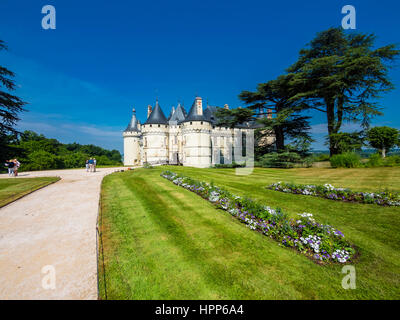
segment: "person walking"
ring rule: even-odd
[[[8,175],[10,176],[14,176],[14,167],[15,165],[13,161],[11,160],[7,160],[6,164],[5,165],[7,166],[8,170]]]
[[[93,158],[93,172],[96,172],[96,168],[97,162],[95,158]]]
[[[89,161],[89,166],[90,172],[93,172],[93,158],[90,158]]]
[[[89,172],[89,161],[87,158],[85,165],[86,167],[86,171]]]
[[[9,160],[6,160],[4,164],[4,165],[7,169],[8,170],[8,174],[10,177],[10,173]]]
[[[14,168],[14,176],[18,176],[18,171],[20,166],[20,162],[16,159],[13,160],[13,161],[15,165]]]

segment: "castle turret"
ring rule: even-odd
[[[163,112],[157,100],[154,108],[151,112],[146,122],[142,125],[143,143],[143,154],[142,161],[150,163],[168,163],[168,143],[169,145],[168,136],[169,130],[168,125],[168,121]]]
[[[212,125],[208,116],[204,115],[202,105],[202,98],[197,96],[187,116],[183,122],[182,120],[183,152],[183,165],[199,167],[209,167],[211,164],[211,133]]]
[[[129,124],[123,133],[124,141],[124,165],[139,165],[141,157],[140,154],[140,138],[141,140],[140,124],[136,117],[136,112],[133,107],[132,113],[133,112],[131,120]]]

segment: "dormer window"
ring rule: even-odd
[[[160,127],[160,124],[158,124],[158,127]]]
[[[150,124],[150,127],[152,127],[152,124]]]
[[[192,122],[190,122],[190,125],[192,125]]]

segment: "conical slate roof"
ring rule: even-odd
[[[197,114],[197,108],[196,103],[197,99],[195,99],[189,112],[187,116],[183,122],[194,121],[205,121],[210,122],[204,114],[204,113],[201,115]]]
[[[169,121],[175,112],[175,109],[173,105],[171,109],[170,115],[169,115],[167,120]]]
[[[134,131],[138,132],[139,131],[138,126],[139,121],[138,121],[136,117],[136,112],[134,108],[133,110],[132,118],[127,128],[123,131],[125,132]]]
[[[158,103],[158,99],[156,102],[156,104],[145,124],[168,124],[168,121],[163,112],[161,108]]]
[[[217,118],[215,117],[216,107],[214,106],[207,105],[207,107],[204,111],[204,116],[206,117],[207,121],[213,124],[215,124],[217,122]]]
[[[170,119],[168,120],[171,122],[175,122],[179,123],[185,120],[185,119],[187,115],[186,111],[183,106],[179,103],[175,111],[171,115]]]

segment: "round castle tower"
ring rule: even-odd
[[[202,99],[197,96],[186,118],[181,124],[183,140],[183,165],[187,166],[202,167],[209,167],[211,164],[211,133],[212,127],[211,120],[203,114]]]
[[[143,152],[142,161],[150,163],[168,163],[168,147],[169,143],[168,139],[169,131],[168,122],[157,100],[154,108],[151,112],[151,106],[149,106],[149,111],[150,113],[146,122],[142,125],[143,143]]]
[[[141,161],[140,150],[140,138],[141,140],[140,123],[136,117],[136,112],[133,107],[133,112],[131,121],[128,126],[123,133],[124,143],[124,165],[139,165]]]

